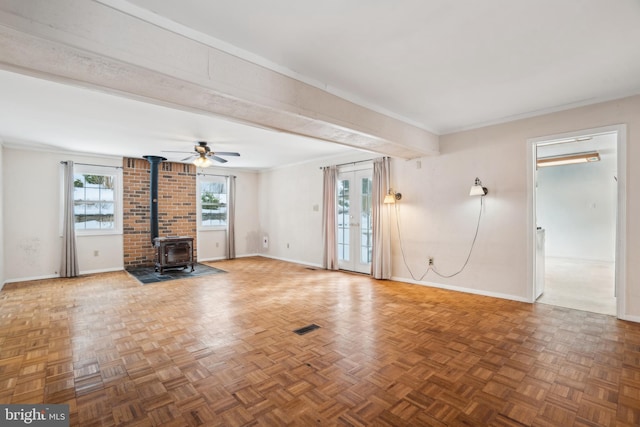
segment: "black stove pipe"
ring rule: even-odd
[[[147,155],[149,156],[143,156],[150,164],[150,230],[151,244],[154,245],[154,238],[159,237],[158,222],[158,165],[163,161],[167,160],[166,158],[158,156]]]

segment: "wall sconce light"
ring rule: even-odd
[[[388,192],[385,196],[383,203],[386,204],[393,204],[397,201],[401,200],[402,196],[401,193],[395,193],[393,189],[390,188]]]
[[[469,195],[472,196],[484,196],[488,193],[488,189],[487,188],[482,186],[480,179],[476,177],[474,185],[471,187]]]

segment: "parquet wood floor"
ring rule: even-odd
[[[125,272],[6,285],[0,296],[0,403],[69,403],[72,425],[181,426],[303,425],[456,426],[640,426],[640,326],[608,316],[538,304],[533,305],[386,281],[376,281],[364,276],[316,270],[259,257],[211,263],[229,273],[142,286]],[[313,322],[322,327],[301,337],[291,331]]]

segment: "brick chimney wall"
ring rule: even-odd
[[[131,268],[154,265],[155,260],[155,252],[150,239],[150,163],[145,159],[125,158],[123,168],[123,214],[124,268]],[[158,210],[159,236],[188,236],[194,238],[194,257],[197,261],[197,240],[196,165],[168,162],[162,162],[158,169]]]

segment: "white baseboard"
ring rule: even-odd
[[[257,256],[259,256],[271,259],[302,265],[308,266],[321,269],[323,268],[321,264],[310,263],[308,262],[292,259],[278,257],[272,256],[265,254],[257,254]]]
[[[0,285],[0,291],[5,284],[32,281],[51,279],[60,278],[60,274],[54,274],[52,275],[46,275],[38,276],[24,277],[12,279],[8,279]],[[79,273],[80,276],[93,274],[113,272],[120,271],[124,271],[124,267],[116,267],[112,268],[81,271]]]
[[[227,260],[227,258],[225,257],[211,257],[209,258],[200,258],[199,257],[198,262],[207,262],[220,261]],[[253,254],[246,254],[236,255],[236,258],[242,258],[258,256],[262,256],[261,254],[255,253]]]
[[[16,283],[30,281],[42,280],[49,279],[58,278],[60,277],[57,273],[52,275],[34,276],[21,278],[9,279],[5,280],[3,284],[3,285],[11,283]]]
[[[468,293],[478,295],[491,297],[527,303],[532,303],[526,298],[512,295],[469,288],[442,284],[431,282],[417,281],[410,279],[393,276],[391,280],[407,283],[424,286],[432,287],[454,291]]]
[[[262,254],[258,253],[254,253],[252,254],[248,254],[236,255],[236,258],[243,258],[250,257],[263,256]]]
[[[113,267],[115,268],[100,269],[84,271],[80,271],[79,275],[84,275],[95,274],[112,272],[121,271],[125,271],[124,267]]]
[[[619,317],[620,320],[628,321],[638,323],[640,323],[640,316],[626,315],[624,316]]]
[[[212,258],[198,258],[197,262],[210,262],[217,261],[226,260],[226,257],[214,257]]]

